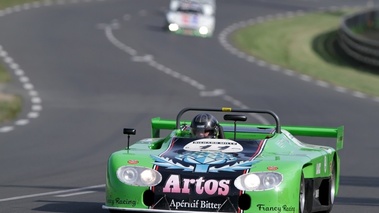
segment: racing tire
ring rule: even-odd
[[[329,198],[328,196],[329,202],[329,208],[327,210],[319,212],[322,213],[330,213],[332,209],[335,200],[336,186],[336,166],[333,160],[332,165],[332,169],[330,178],[329,183],[329,190],[328,188],[329,194]]]
[[[300,181],[299,200],[299,213],[310,213],[312,212],[313,198],[313,193],[312,188],[311,188],[309,183],[305,180],[304,175],[303,173],[302,173]]]
[[[162,27],[163,32],[164,31],[169,31],[169,27],[168,29],[169,25],[169,23],[166,19]]]

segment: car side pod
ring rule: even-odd
[[[124,128],[123,130],[123,134],[126,134],[127,136],[127,145],[126,149],[129,150],[130,139],[130,135],[135,135],[136,133],[136,129],[130,128]]]

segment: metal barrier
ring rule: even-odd
[[[354,30],[363,29],[361,30],[379,29],[379,9],[372,8],[361,12],[344,17],[340,25],[339,31],[338,42],[340,46],[344,51],[348,55],[353,58],[362,63],[375,66],[379,66],[379,40],[376,40],[365,37],[352,31]],[[379,36],[379,30],[378,33]]]

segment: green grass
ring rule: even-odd
[[[5,122],[13,120],[19,114],[21,110],[22,104],[22,100],[19,96],[11,95],[0,94],[0,114],[1,122]]]
[[[12,94],[4,94],[0,89],[0,123],[3,123],[15,119],[17,116],[21,111],[22,105],[22,101],[20,97],[16,95]],[[33,2],[37,0],[0,0],[0,10],[16,5]],[[11,81],[11,77],[9,73],[6,69],[2,61],[0,61],[0,84],[5,84]]]
[[[20,5],[21,4],[33,2],[38,1],[36,0],[0,0],[0,9],[2,9],[16,5]]]
[[[3,64],[0,63],[0,83],[4,82],[8,82],[10,80],[10,76],[9,74],[3,65]]]
[[[271,63],[311,76],[315,79],[325,81],[337,86],[343,87],[370,95],[375,96],[379,96],[379,72],[376,72],[374,68],[362,65],[349,58],[338,48],[337,41],[337,31],[340,23],[343,16],[353,12],[353,11],[341,10],[341,11],[313,13],[295,17],[269,21],[239,30],[232,35],[232,39],[235,46],[247,53]]]

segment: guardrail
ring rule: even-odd
[[[344,17],[340,25],[339,31],[338,42],[340,46],[344,51],[348,55],[353,58],[362,63],[375,66],[379,66],[379,40],[376,40],[365,37],[357,33],[353,32],[353,30],[362,29],[362,30],[379,29],[379,9],[372,8],[361,12]],[[378,33],[379,36],[379,30]]]

